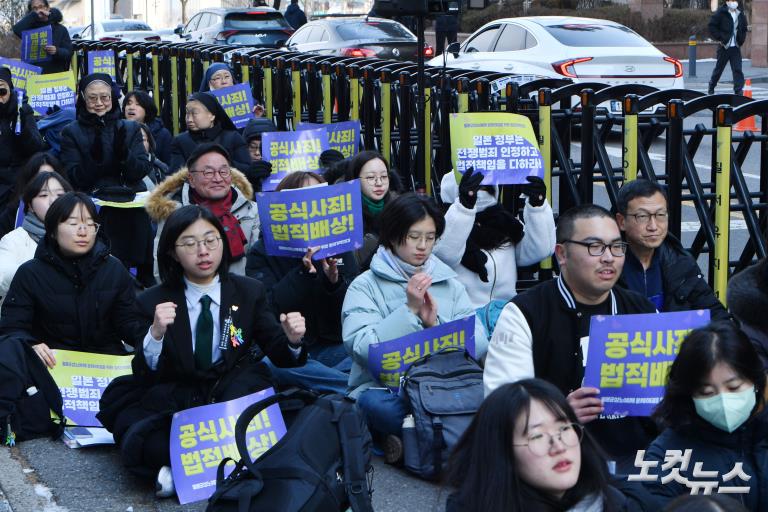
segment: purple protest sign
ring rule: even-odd
[[[395,390],[399,388],[400,379],[414,362],[441,349],[449,347],[458,347],[465,348],[472,357],[476,356],[474,335],[475,331],[475,315],[462,319],[442,324],[395,339],[372,344],[368,347],[368,370],[374,379],[383,385]]]
[[[116,80],[116,73],[115,56],[114,52],[110,50],[98,51],[94,50],[87,52],[88,66],[88,74],[97,73],[101,73],[108,74],[114,80]]]
[[[248,84],[239,84],[224,88],[210,91],[217,99],[237,129],[245,128],[249,120],[254,118],[253,112],[254,102],[251,89]]]
[[[356,120],[328,124],[306,123],[300,123],[296,130],[302,130],[322,128],[326,128],[329,138],[329,149],[334,149],[340,151],[346,159],[357,154],[359,148],[361,127],[360,121]]]
[[[599,388],[604,407],[603,417],[616,418],[628,416],[649,416],[663,396],[669,369],[677,354],[684,339],[690,330],[708,324],[710,319],[709,309],[668,313],[603,316],[592,316],[585,368],[584,386]]]
[[[45,47],[53,44],[52,25],[46,25],[46,26],[34,29],[26,30],[22,32],[21,54],[21,59],[25,62],[32,63],[45,62],[50,61],[52,57],[46,52]]]
[[[14,88],[22,90],[26,92],[27,82],[30,76],[40,74],[43,68],[23,62],[19,60],[0,57],[0,67],[7,67],[10,69]]]
[[[320,171],[319,157],[322,152],[329,149],[328,134],[324,128],[289,132],[267,132],[262,135],[262,155],[264,160],[272,163],[273,173],[262,184],[262,191],[273,191],[288,172],[301,171],[311,171],[316,172]]]
[[[256,201],[262,225],[262,234],[267,254],[274,256],[303,257],[309,247],[320,247],[314,258],[319,259],[358,249],[363,245],[362,203],[359,179],[330,186],[320,186],[257,194]]]
[[[188,409],[175,413],[172,420],[170,439],[170,453],[173,478],[179,502],[183,504],[208,499],[215,489],[217,468],[223,459],[229,457],[236,461],[240,459],[235,439],[235,426],[240,415],[249,405],[274,395],[274,390],[270,388],[233,400]],[[246,432],[246,445],[251,458],[255,460],[278,442],[287,432],[278,404],[273,404],[260,412],[250,423]],[[234,466],[230,463],[225,470],[225,476],[229,474]]]

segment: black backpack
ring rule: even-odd
[[[372,512],[371,496],[372,492],[371,438],[362,415],[353,401],[340,395],[321,396],[307,391],[295,389],[271,396],[247,407],[237,421],[235,431],[236,442],[241,459],[227,478],[223,478],[224,467],[230,458],[223,460],[218,469],[216,490],[209,500],[207,512],[250,512],[344,511],[351,507],[354,512]],[[299,399],[305,405],[298,413],[282,439],[255,461],[251,461],[246,445],[246,428],[254,417],[271,404]]]
[[[0,339],[0,445],[12,445],[16,442],[46,436],[57,438],[63,433],[64,425],[62,408],[63,401],[58,387],[47,369],[28,342],[9,336]],[[51,412],[63,419],[59,423],[51,419]]]
[[[413,363],[407,370],[403,379],[402,388],[410,405],[414,420],[418,455],[405,453],[405,469],[422,478],[434,480],[439,477],[450,451],[467,428],[484,399],[483,378],[483,370],[475,360],[463,349],[447,348],[425,357]]]

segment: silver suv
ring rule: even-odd
[[[281,47],[295,31],[280,12],[268,7],[255,7],[235,9],[215,8],[202,9],[191,18],[187,24],[176,29],[181,41],[259,47]]]

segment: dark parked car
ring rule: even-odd
[[[359,17],[351,18],[347,17],[329,18],[312,21],[298,29],[286,43],[286,47],[291,50],[316,54],[353,57],[375,57],[385,59],[408,60],[416,60],[418,48],[417,37],[401,24],[388,19]],[[434,52],[431,46],[427,45],[423,49],[425,57],[431,58]]]
[[[188,23],[177,30],[181,41],[199,42],[211,44],[219,44],[262,47],[281,47],[295,31],[280,12],[268,7],[234,9],[216,8],[202,9],[190,19]]]

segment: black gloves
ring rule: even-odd
[[[114,151],[114,161],[117,163],[123,164],[128,158],[129,151],[127,137],[127,131],[124,123],[120,122],[115,133],[113,149]],[[137,132],[137,136],[141,136],[140,128]],[[104,155],[105,159],[109,159],[109,155]]]
[[[268,177],[272,172],[272,167],[271,162],[262,160],[258,161],[251,162],[251,171],[254,177],[262,180]]]
[[[530,183],[526,185],[521,185],[522,193],[529,197],[528,201],[531,206],[536,207],[543,205],[545,201],[547,189],[543,180],[536,176],[529,176],[525,179]]]
[[[489,282],[486,266],[488,256],[478,246],[469,240],[467,242],[465,251],[461,261],[461,264],[469,270],[476,273],[482,282]]]
[[[473,167],[469,167],[464,174],[459,185],[459,199],[461,204],[468,209],[473,209],[476,203],[478,190],[484,177],[482,173],[479,172],[475,173]]]

